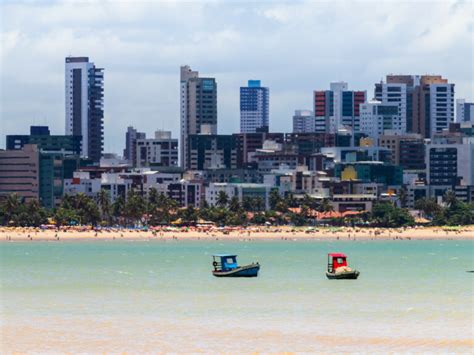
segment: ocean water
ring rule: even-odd
[[[81,242],[0,242],[1,260],[1,353],[16,351],[57,352],[150,352],[161,351],[192,352],[351,351],[366,352],[407,351],[472,352],[474,344],[474,273],[465,272],[474,269],[474,245],[472,241],[441,240],[421,241],[311,241],[307,240],[265,241],[169,241],[113,241]],[[240,265],[258,260],[261,265],[260,277],[248,279],[215,278],[211,274],[212,253],[238,253]],[[326,280],[325,273],[328,252],[345,252],[348,256],[349,265],[362,273],[358,280]]]

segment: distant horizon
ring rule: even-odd
[[[179,66],[187,64],[203,76],[216,78],[218,90],[218,132],[224,134],[240,132],[239,88],[247,85],[247,80],[261,80],[262,86],[270,88],[270,132],[291,132],[293,112],[300,109],[312,110],[312,92],[329,88],[330,82],[346,81],[350,90],[366,90],[369,101],[373,96],[374,84],[392,73],[418,75],[427,73],[441,75],[455,85],[456,98],[474,102],[472,42],[472,8],[469,2],[425,2],[412,4],[382,3],[289,3],[247,4],[215,2],[181,3],[134,3],[94,2],[77,4],[59,1],[38,4],[2,2],[1,109],[0,147],[5,148],[5,134],[28,134],[31,125],[48,125],[52,134],[64,134],[65,116],[64,89],[64,59],[68,56],[86,56],[99,67],[104,69],[105,152],[122,154],[127,126],[132,126],[149,136],[159,129],[171,130],[174,138],[179,138]]]

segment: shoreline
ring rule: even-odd
[[[261,227],[235,228],[227,230],[215,229],[167,229],[163,230],[157,229],[145,231],[141,230],[112,228],[95,231],[90,229],[82,230],[71,228],[58,230],[52,229],[42,230],[38,228],[6,227],[0,228],[0,242],[19,241],[102,241],[111,240],[134,241],[171,240],[221,240],[240,241],[259,240],[263,241],[290,240],[312,240],[316,241],[357,240],[365,241],[374,240],[474,240],[474,225],[459,227],[427,227],[405,228],[362,228],[340,227]]]

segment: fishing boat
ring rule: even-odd
[[[237,263],[237,255],[227,254],[217,254],[213,256],[213,264],[214,269],[212,272],[214,276],[219,277],[254,277],[258,276],[260,266],[258,262],[243,266],[239,266]]]
[[[328,253],[328,263],[327,268],[326,275],[328,279],[357,279],[360,273],[356,270],[350,268],[347,263],[347,256],[342,253]]]

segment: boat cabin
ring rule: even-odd
[[[347,261],[347,257],[345,254],[341,253],[329,253],[328,256],[328,272],[333,273],[338,267],[347,266],[348,266]]]
[[[226,254],[215,254],[217,255],[213,255],[213,265],[215,270],[218,271],[227,271],[235,269],[239,267],[236,260],[237,256],[238,255]]]

